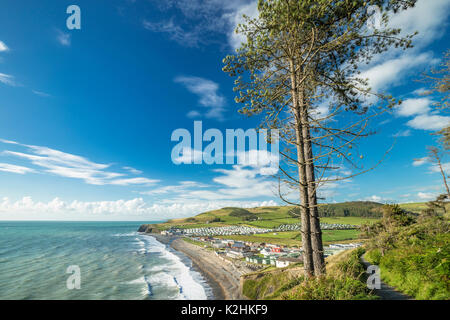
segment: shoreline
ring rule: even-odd
[[[185,242],[180,237],[167,236],[163,236],[159,234],[149,233],[142,233],[145,235],[153,236],[160,242],[169,246],[173,249],[185,255],[191,260],[194,267],[202,274],[212,290],[214,300],[228,300],[245,299],[240,290],[240,273],[231,263],[223,260],[214,253],[206,250],[196,245]]]

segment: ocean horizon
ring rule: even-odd
[[[190,259],[183,254],[174,250],[170,247],[157,241],[154,237],[137,233],[137,228],[144,222],[132,221],[0,221],[0,299],[36,300],[47,299],[65,300],[70,299],[93,300],[141,300],[178,299],[185,300],[213,298],[212,290],[203,276],[194,268]],[[68,289],[67,281],[72,274],[67,272],[70,266],[78,266],[80,270],[80,289]]]

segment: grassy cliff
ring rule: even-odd
[[[377,299],[367,288],[364,268],[360,261],[360,257],[364,250],[360,248],[359,249],[349,250],[327,258],[326,261],[327,273],[324,277],[313,279],[306,279],[303,275],[303,269],[300,264],[280,269],[271,269],[243,276],[242,279],[242,290],[244,295],[251,299],[260,299],[305,300],[340,300],[363,299]]]

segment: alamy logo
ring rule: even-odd
[[[67,274],[71,274],[68,278],[66,282],[66,285],[67,289],[71,290],[76,289],[81,289],[81,271],[79,266],[77,265],[72,265],[67,268],[66,272]]]
[[[80,30],[81,28],[81,10],[79,6],[75,5],[71,5],[67,7],[66,13],[71,15],[67,18],[66,23],[66,25],[69,30],[77,29]]]
[[[375,289],[379,289],[381,288],[381,284],[380,271],[379,267],[375,265],[371,265],[369,266],[368,267],[366,273],[370,274],[369,275],[367,279],[367,287],[372,290]]]
[[[180,142],[174,146],[171,153],[172,162],[176,164],[235,164],[264,167],[270,167],[277,170],[279,161],[279,132],[275,129],[270,130],[270,135],[267,129],[248,129],[245,131],[242,129],[225,129],[225,135],[218,129],[211,128],[203,132],[202,121],[194,121],[193,139],[189,130],[180,128],[173,131],[170,140]],[[203,146],[204,142],[208,142],[207,146]],[[270,143],[270,152],[268,147]]]

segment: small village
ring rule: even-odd
[[[301,224],[292,224],[290,225],[282,225],[275,229],[256,228],[245,226],[234,226],[191,228],[190,229],[174,228],[162,231],[161,234],[167,236],[182,236],[187,241],[200,246],[208,250],[214,251],[216,255],[222,259],[244,266],[252,270],[258,270],[270,266],[281,268],[294,264],[303,262],[302,257],[302,249],[297,247],[291,247],[268,243],[239,241],[231,239],[217,238],[219,237],[237,235],[249,235],[267,233],[271,232],[300,230]],[[325,257],[335,254],[344,250],[355,248],[361,246],[361,243],[353,243],[339,244],[337,243],[324,247],[324,251]],[[327,224],[323,224],[322,229],[351,229],[356,227],[351,225]]]
[[[215,252],[220,257],[229,260],[245,262],[246,267],[256,270],[269,266],[274,266],[278,268],[286,267],[292,264],[302,263],[302,248],[290,247],[267,243],[259,243],[239,241],[227,239],[220,239],[209,236],[201,236],[188,238],[193,242]],[[349,243],[345,244],[332,244],[324,248],[325,253],[325,257],[335,254],[344,250],[355,248],[361,246],[361,243]]]

